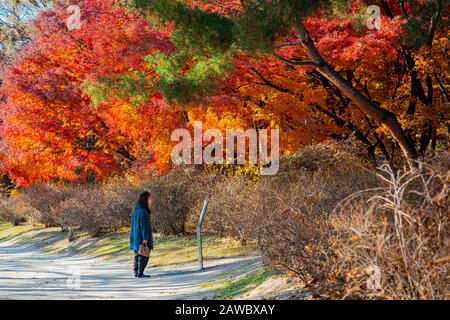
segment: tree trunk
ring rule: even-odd
[[[300,37],[300,41],[310,59],[316,63],[315,68],[319,72],[338,88],[360,108],[364,112],[372,118],[386,126],[401,148],[407,159],[415,159],[417,156],[417,152],[412,142],[410,141],[401,127],[394,113],[381,107],[375,102],[367,98],[357,90],[354,86],[331,67],[322,57],[315,46],[308,32],[304,27],[302,22],[300,22],[297,27]]]

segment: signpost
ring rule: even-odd
[[[204,202],[202,210],[200,216],[197,226],[198,249],[198,257],[199,269],[200,271],[204,269],[203,264],[202,244],[202,226],[204,219],[208,206],[209,202],[207,198]]]

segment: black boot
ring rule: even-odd
[[[150,278],[150,275],[143,274],[141,275],[136,276],[139,278]]]
[[[135,252],[134,261],[134,275],[137,279],[138,276],[139,270],[139,256],[137,251],[133,251]]]
[[[149,259],[149,257],[145,257],[145,256],[138,255],[138,278],[147,278],[151,276],[149,276],[144,274],[144,271],[148,263]]]

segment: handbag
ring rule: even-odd
[[[138,254],[145,257],[149,257],[150,255],[150,251],[148,247],[146,246],[140,245],[139,248]]]

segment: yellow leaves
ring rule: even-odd
[[[435,40],[435,42],[444,47],[444,46],[448,46],[449,44],[449,39],[447,37],[443,37],[437,40]]]
[[[96,142],[96,146],[100,148],[101,148],[105,147],[106,143],[104,140],[98,140],[100,141]]]
[[[13,197],[18,195],[19,193],[19,189],[15,187],[8,189],[8,191],[10,195],[11,196]]]
[[[374,88],[377,89],[382,89],[386,86],[384,84],[379,82],[375,82],[373,85]]]

